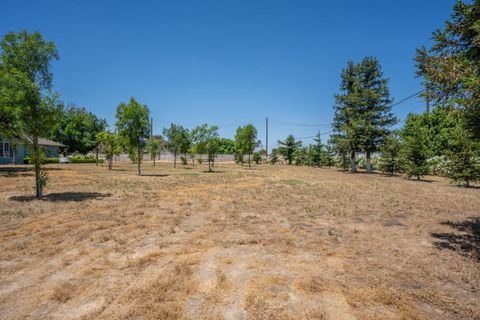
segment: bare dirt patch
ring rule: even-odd
[[[381,319],[480,319],[480,270],[479,249],[480,189],[455,188],[440,178],[430,177],[430,184],[375,175],[341,173],[333,169],[321,169],[287,166],[258,166],[253,170],[229,164],[216,165],[217,174],[206,174],[204,166],[173,169],[170,164],[144,165],[144,176],[135,176],[135,166],[118,162],[114,171],[92,165],[48,165],[50,182],[45,200],[31,199],[33,180],[27,167],[2,167],[0,178],[0,319]]]

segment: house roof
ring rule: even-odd
[[[61,143],[51,140],[43,138],[39,138],[38,143],[41,146],[49,146],[60,147],[64,147],[65,145]],[[29,137],[28,136],[27,140],[30,144],[32,143],[32,139]]]

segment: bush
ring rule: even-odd
[[[70,162],[73,163],[95,163],[97,162],[95,157],[87,156],[79,156],[78,155],[70,157]],[[98,159],[99,164],[100,163],[104,163],[104,159]]]
[[[42,157],[42,163],[45,164],[54,164],[59,163],[59,158],[57,157]],[[24,164],[29,164],[33,163],[30,157],[25,157],[24,160]]]

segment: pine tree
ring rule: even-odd
[[[419,181],[423,175],[427,175],[429,172],[428,158],[431,153],[428,140],[427,129],[421,126],[421,117],[413,114],[409,114],[405,125],[401,132],[401,135],[403,139],[402,145],[400,151],[400,155],[404,172],[406,173],[408,177],[416,177]]]
[[[281,141],[279,139],[278,143],[280,146],[278,149],[278,151],[287,162],[290,166],[292,164],[295,157],[295,151],[296,153],[298,149],[300,149],[302,145],[302,141],[296,141],[293,135],[289,135],[286,139],[287,140]]]
[[[467,187],[469,187],[471,182],[480,181],[480,145],[473,140],[470,132],[469,132],[463,128],[457,127],[451,131],[450,150],[446,152],[447,160],[448,158],[447,167],[447,175],[452,181],[463,184]]]
[[[380,163],[380,169],[385,173],[392,175],[400,171],[400,167],[401,168],[399,155],[400,149],[401,143],[400,145],[400,140],[397,134],[393,133],[386,138],[380,150],[381,154]]]
[[[350,156],[350,166],[352,172],[356,172],[357,168],[356,163],[356,153],[360,151],[360,141],[361,134],[358,116],[360,115],[359,110],[358,85],[358,80],[357,73],[358,67],[351,61],[349,61],[346,68],[342,70],[341,77],[340,93],[335,95],[334,118],[332,126],[334,131],[330,141],[336,146],[337,151],[343,155],[348,152]]]
[[[377,151],[389,133],[389,128],[396,123],[396,119],[391,111],[391,105],[392,101],[390,97],[387,79],[383,78],[381,67],[377,59],[373,57],[365,57],[358,66],[358,97],[360,106],[357,117],[359,118],[360,127],[360,146],[366,157],[366,169],[369,174],[371,171],[371,154]]]

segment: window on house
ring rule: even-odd
[[[10,141],[5,140],[1,140],[0,143],[0,157],[5,158],[11,157],[9,156],[14,153],[11,152],[11,146],[9,142]]]

